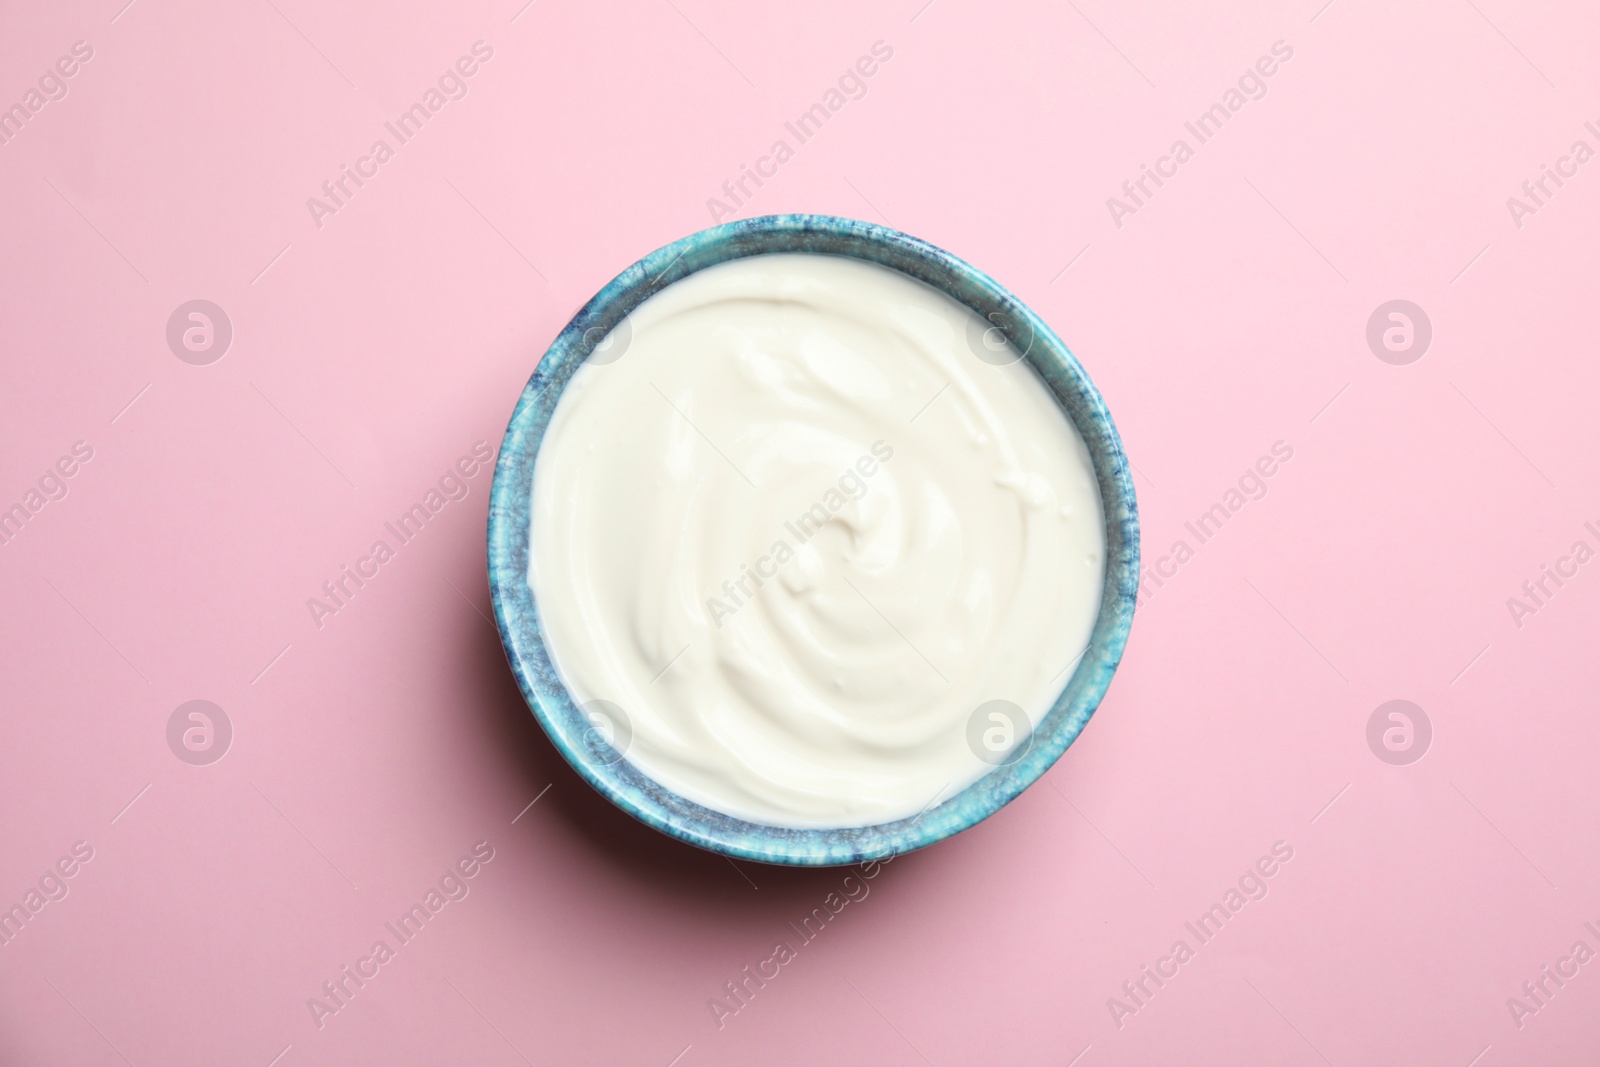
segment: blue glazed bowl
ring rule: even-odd
[[[976,824],[1008,803],[1041,776],[1075,740],[1101,701],[1121,658],[1132,620],[1138,579],[1138,523],[1134,489],[1121,442],[1100,395],[1076,359],[1043,321],[991,278],[937,247],[889,228],[849,219],[812,215],[780,215],[733,222],[692,235],[650,254],[611,281],[572,318],[539,362],[511,416],[494,476],[488,524],[488,567],[496,620],[510,665],[530,708],[559,751],[585,780],[624,811],[670,836],[728,856],[775,864],[827,866],[881,859],[929,845]],[[1096,472],[1105,517],[1106,565],[1101,607],[1089,645],[1060,696],[1033,733],[1031,746],[1020,760],[994,769],[957,794],[918,815],[879,825],[833,829],[790,829],[752,823],[700,806],[657,783],[608,749],[596,755],[592,725],[575,704],[553,666],[528,578],[533,475],[541,441],[563,390],[575,371],[625,315],[661,289],[701,269],[746,256],[783,252],[850,256],[892,268],[942,291],[998,327],[1041,377],[1085,441]]]

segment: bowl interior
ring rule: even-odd
[[[496,618],[508,659],[529,706],[560,752],[590,784],[624,810],[658,830],[703,848],[754,861],[796,865],[836,865],[880,859],[925,846],[975,824],[1003,806],[1044,773],[1075,739],[1100,703],[1123,652],[1132,619],[1138,578],[1138,523],[1134,490],[1119,436],[1097,390],[1071,353],[1039,317],[985,274],[936,247],[888,228],[831,216],[783,215],[734,222],[695,234],[658,250],[621,273],[576,314],[541,359],[515,408],[501,448],[491,495],[488,535],[489,576]],[[567,381],[624,316],[660,289],[701,269],[744,256],[791,252],[849,256],[889,267],[936,288],[996,325],[1037,372],[1085,441],[1098,481],[1105,519],[1105,574],[1100,610],[1087,649],[1055,703],[1033,732],[1031,746],[1022,758],[1001,766],[920,814],[881,825],[835,829],[790,829],[747,822],[688,801],[606,750],[596,755],[592,726],[565,690],[548,652],[528,577],[533,470],[542,438]]]

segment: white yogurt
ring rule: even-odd
[[[1085,445],[1026,361],[998,367],[976,357],[967,340],[976,315],[939,292],[888,269],[839,256],[769,255],[723,263],[667,287],[633,312],[622,356],[580,367],[559,401],[536,458],[530,579],[551,657],[576,702],[607,701],[625,712],[625,758],[650,777],[699,804],[758,823],[797,828],[870,825],[916,814],[993,769],[969,742],[969,722],[987,701],[1011,701],[1036,725],[1064,687],[1097,619],[1103,575],[1104,529],[1099,491]],[[991,748],[1015,740],[1000,719],[983,718]]]

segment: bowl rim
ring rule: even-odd
[[[673,838],[734,858],[793,866],[832,866],[881,860],[941,841],[993,815],[1041,777],[1076,739],[1104,697],[1126,646],[1138,590],[1139,528],[1134,485],[1119,435],[1097,388],[1069,349],[1038,315],[988,275],[944,250],[886,226],[835,216],[790,213],[740,220],[697,232],[656,250],[621,272],[575,313],[540,359],[519,398],[501,443],[490,495],[486,560],[495,620],[509,665],[534,716],[562,756],[589,785],[631,816]],[[849,256],[895,269],[944,293],[1000,328],[1042,380],[1086,444],[1098,481],[1106,530],[1105,573],[1100,609],[1088,644],[1055,702],[1035,729],[1027,753],[910,817],[866,827],[795,829],[747,822],[692,802],[650,778],[611,750],[597,755],[590,723],[574,703],[550,660],[528,576],[534,464],[552,413],[572,375],[627,314],[655,293],[701,269],[748,256],[784,252]]]

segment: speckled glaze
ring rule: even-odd
[[[780,215],[735,222],[697,233],[658,250],[622,272],[580,310],[550,346],[518,400],[503,441],[492,488],[488,526],[488,568],[496,619],[510,666],[534,715],[566,760],[597,790],[640,821],[685,842],[729,856],[774,864],[828,866],[880,859],[920,848],[966,829],[999,810],[1040,777],[1078,736],[1106,692],[1123,652],[1133,615],[1138,576],[1138,522],[1134,489],[1119,436],[1096,388],[1072,354],[1040,318],[984,273],[930,244],[885,227],[832,216]],[[949,295],[990,321],[1016,324],[1005,331],[1013,338],[1031,336],[1026,356],[1088,444],[1106,515],[1106,572],[1101,607],[1088,650],[1038,730],[1025,757],[995,769],[962,791],[917,816],[866,828],[786,829],[747,822],[695,804],[648,778],[625,759],[607,764],[593,757],[583,741],[591,727],[570,698],[551,661],[528,578],[532,484],[538,449],[564,386],[593,349],[625,315],[659,290],[705,267],[747,256],[780,252],[846,255],[896,269]]]

